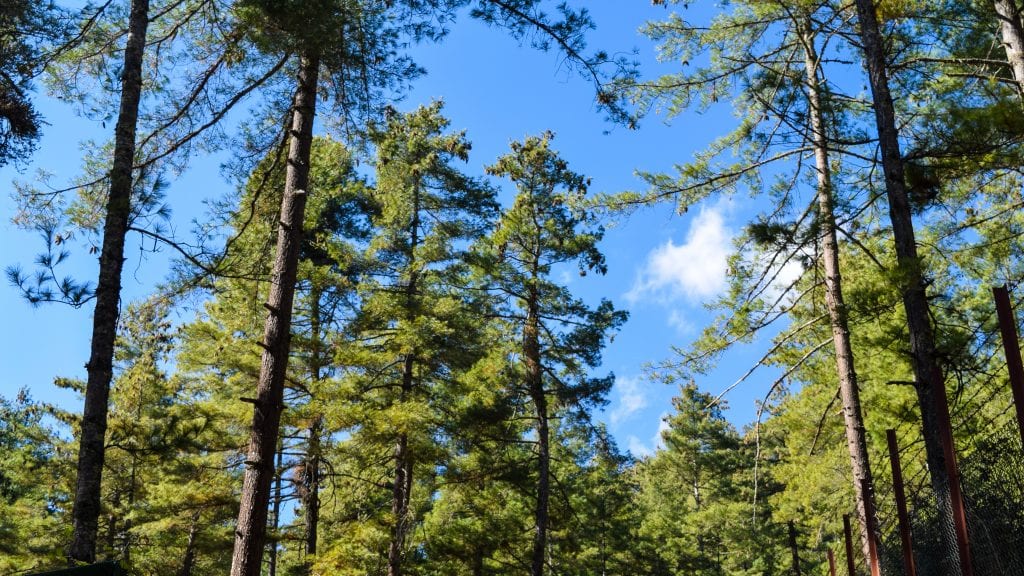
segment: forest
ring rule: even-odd
[[[777,0],[593,2],[570,0],[0,0],[0,167],[5,168],[4,228],[30,234],[32,246],[5,240],[6,310],[81,310],[71,318],[86,335],[88,351],[60,349],[5,355],[0,395],[0,576],[98,566],[112,574],[193,576],[404,575],[656,576],[781,575],[1024,576],[1024,376],[1014,310],[1024,298],[1024,8],[1018,0]],[[569,94],[610,136],[550,129],[482,135],[544,108],[527,102],[467,131],[440,82],[432,99],[415,90],[435,73],[418,59],[472,25],[483,43],[510,41],[519,54],[545,54],[558,72],[532,70],[541,102]],[[645,345],[625,337],[643,310],[636,300],[666,282],[653,267],[625,294],[593,284],[658,241],[672,223],[691,223],[688,244],[664,243],[647,262],[693,271],[693,313],[665,312]],[[606,162],[605,139],[626,136],[660,149],[672,163],[628,166],[627,186],[613,186],[578,166]],[[654,402],[657,387],[671,396],[649,448],[622,419]],[[741,220],[717,249],[696,237],[720,207]],[[627,345],[650,387],[621,376],[607,357]],[[204,205],[187,230],[171,224],[184,188]],[[625,39],[603,33],[610,15],[647,22]],[[41,328],[8,321],[3,349]],[[473,143],[494,136],[506,146],[484,158]],[[75,134],[63,113],[89,123],[97,136]],[[513,75],[514,62],[494,61],[489,71]],[[721,285],[709,284],[707,262],[720,266]],[[58,161],[76,165],[69,177],[53,172]],[[450,70],[468,79],[484,70]]]

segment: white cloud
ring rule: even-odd
[[[634,435],[630,435],[627,440],[629,453],[636,457],[640,457],[649,456],[653,453],[652,449],[647,446]]]
[[[658,428],[652,440],[655,450],[659,450],[664,448],[664,439],[662,434],[670,429],[668,419],[669,415],[667,411],[660,415]]]
[[[673,309],[670,313],[667,322],[669,326],[674,328],[678,333],[683,335],[692,334],[696,329],[694,324],[690,322],[683,312],[677,309]]]
[[[661,434],[669,429],[668,419],[669,413],[664,411],[659,418],[659,423],[657,431],[647,444],[634,435],[627,436],[627,447],[630,453],[636,457],[644,457],[653,455],[655,451],[660,450],[664,448],[664,441]]]
[[[617,395],[617,402],[609,417],[610,423],[614,426],[626,420],[644,408],[648,406],[649,400],[643,383],[639,378],[623,377],[618,377],[613,385]]]
[[[803,265],[794,258],[786,262],[778,272],[776,276],[775,281],[769,288],[766,295],[769,301],[773,301],[784,294],[790,291],[790,287],[803,275],[804,271]],[[786,299],[791,301],[791,294]]]
[[[632,303],[648,297],[663,301],[684,297],[691,300],[703,300],[720,292],[726,285],[727,261],[731,248],[732,233],[726,226],[719,206],[701,210],[691,224],[685,241],[679,245],[670,240],[652,251],[629,292],[624,296]]]

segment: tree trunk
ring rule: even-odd
[[[309,432],[309,445],[307,449],[307,461],[305,465],[306,481],[306,493],[304,498],[305,526],[306,531],[305,550],[307,556],[306,563],[308,568],[311,562],[308,557],[317,555],[317,537],[319,517],[319,490],[320,442],[319,435],[322,418],[318,416],[310,427]]]
[[[848,323],[848,317],[843,295],[839,258],[839,248],[835,224],[832,184],[820,86],[818,76],[819,63],[813,31],[809,19],[801,24],[800,36],[804,48],[809,118],[813,141],[816,173],[819,233],[825,277],[825,297],[832,333],[845,429],[853,479],[856,511],[860,528],[862,549],[865,558],[869,558],[870,538],[880,543],[880,534],[872,534],[868,527],[879,525],[874,521],[869,521],[868,515],[873,513],[874,506],[867,506],[871,494],[863,491],[864,482],[873,483],[867,448],[867,443]]]
[[[539,337],[539,328],[538,295],[535,288],[531,288],[527,305],[528,309],[523,339],[527,384],[536,411],[537,423],[538,466],[537,495],[531,569],[531,576],[543,576],[547,541],[550,470],[549,426],[546,397],[543,385]]]
[[[267,307],[269,311],[265,326],[262,358],[239,511],[230,576],[258,576],[266,534],[267,512],[274,469],[273,460],[278,438],[285,377],[290,349],[291,319],[309,176],[310,154],[316,103],[319,59],[314,53],[301,56],[293,104],[284,194],[282,200],[275,259]]]
[[[788,523],[788,530],[789,544],[791,549],[792,561],[792,571],[795,576],[800,576],[801,574],[799,552],[796,530],[794,522],[791,519]]]
[[[484,550],[482,546],[477,546],[474,551],[473,556],[471,569],[472,571],[472,576],[484,576]]]
[[[192,576],[192,572],[194,568],[196,556],[196,541],[198,533],[200,515],[197,511],[192,517],[189,530],[186,546],[185,553],[183,557],[182,565],[178,572],[178,576]]]
[[[101,508],[101,488],[110,385],[112,379],[114,346],[118,320],[124,248],[130,218],[138,115],[142,89],[142,67],[148,24],[149,0],[132,0],[131,4],[121,80],[121,92],[114,147],[100,258],[90,355],[78,454],[76,487],[72,515],[72,537],[68,555],[71,562],[95,562],[98,521]]]
[[[280,525],[280,511],[282,499],[283,465],[283,458],[284,446],[280,445],[277,452],[275,471],[275,478],[273,492],[272,507],[271,526],[273,534],[270,544],[268,567],[268,576],[276,576],[277,571],[278,549],[278,542],[276,533]]]
[[[400,435],[395,448],[395,475],[393,487],[392,513],[394,517],[394,523],[388,555],[388,576],[401,576],[402,570],[401,565],[405,534],[407,527],[412,484],[413,460],[409,450],[407,432],[403,431]],[[419,229],[420,191],[418,182],[413,186],[412,211],[408,259],[410,274],[406,290],[406,320],[411,324],[415,321],[418,314],[415,307],[418,274],[416,270],[416,252],[419,242]],[[414,384],[415,351],[406,355],[403,365],[400,402],[405,402],[413,390]]]
[[[319,505],[320,459],[321,451],[320,436],[323,416],[316,414],[309,427],[304,467],[304,475],[303,479],[305,491],[303,498],[305,533],[305,550],[304,567],[307,574],[312,573],[312,559],[317,554],[319,514]],[[322,376],[321,371],[324,363],[321,356],[323,352],[321,328],[321,306],[322,288],[314,281],[310,297],[311,301],[310,321],[311,327],[311,349],[309,370],[311,382],[311,390],[313,394],[319,393],[319,386]]]
[[[897,260],[902,279],[901,290],[909,330],[911,358],[922,421],[922,431],[931,483],[935,492],[943,542],[947,554],[946,575],[959,576],[961,571],[953,517],[953,491],[960,488],[953,485],[946,468],[947,464],[955,467],[955,461],[947,462],[947,454],[952,455],[952,438],[945,438],[940,425],[948,420],[948,413],[943,414],[935,395],[945,395],[944,378],[937,358],[921,262],[918,256],[911,210],[906,188],[894,107],[889,88],[884,48],[873,0],[856,0],[860,33],[873,100],[881,157]]]
[[[1015,0],[993,0],[993,7],[1000,25],[1000,34],[1002,43],[1017,86],[1018,95],[1024,100],[1024,26],[1021,19],[1021,14]]]

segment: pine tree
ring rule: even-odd
[[[645,107],[665,102],[673,116],[688,108],[706,109],[730,95],[743,119],[733,132],[720,138],[689,163],[678,167],[678,179],[662,175],[646,175],[653,188],[648,195],[622,195],[614,202],[647,203],[668,196],[683,210],[711,195],[730,194],[741,186],[772,197],[774,206],[758,216],[741,239],[732,262],[731,292],[715,304],[725,312],[679,360],[670,362],[672,372],[704,372],[724,350],[787,317],[786,307],[818,292],[817,285],[798,287],[778,281],[786,267],[800,267],[802,275],[822,269],[825,309],[821,319],[829,322],[849,447],[851,477],[865,558],[868,553],[869,525],[879,525],[868,517],[872,478],[839,265],[837,221],[847,217],[840,212],[849,201],[843,194],[842,162],[850,147],[842,128],[854,118],[828,78],[834,54],[819,52],[818,34],[828,34],[838,16],[831,6],[796,6],[774,1],[737,2],[705,28],[673,15],[668,22],[652,22],[645,32],[661,42],[664,53],[683,56],[685,70],[633,88],[637,99]],[[812,156],[813,194],[805,198],[801,193],[804,164],[794,158]],[[817,321],[811,317],[806,324],[789,325],[775,340],[775,350]],[[691,66],[687,62],[709,53],[711,63]],[[737,162],[731,152],[735,146],[742,151]],[[765,181],[770,177],[777,180],[770,188]],[[770,351],[758,365],[773,357]]]
[[[0,6],[0,43],[3,47],[0,57],[0,166],[13,162],[24,162],[33,150],[40,135],[41,118],[34,108],[29,96],[30,82],[41,70],[42,52],[50,48],[49,44],[59,42],[61,29],[60,15],[52,2],[34,2],[30,0],[15,0]]]
[[[956,470],[955,451],[949,425],[949,415],[945,400],[945,377],[938,359],[934,330],[931,324],[930,311],[922,262],[918,254],[911,206],[907,191],[896,116],[890,87],[887,60],[875,6],[873,0],[856,0],[860,37],[873,100],[873,105],[896,257],[903,279],[900,288],[905,310],[916,389],[918,396],[929,471],[942,525],[947,528],[941,532],[947,535],[948,569],[951,575],[961,574],[960,560],[968,554],[964,548],[966,533],[954,539],[953,500],[961,498],[959,485],[949,477],[949,470]]]
[[[449,133],[439,102],[406,114],[393,114],[385,124],[370,131],[377,150],[376,180],[372,195],[377,208],[370,222],[374,229],[364,259],[367,264],[358,289],[359,311],[346,330],[349,340],[340,347],[336,362],[347,367],[345,378],[351,394],[337,400],[350,405],[351,413],[342,416],[353,428],[348,444],[370,454],[384,454],[390,491],[390,516],[376,520],[388,528],[387,573],[401,574],[407,561],[407,537],[421,520],[414,493],[420,473],[426,482],[446,460],[443,450],[445,403],[460,386],[458,381],[482,353],[479,305],[466,289],[465,247],[483,235],[498,209],[492,189],[460,172],[455,163],[468,160],[469,144],[463,133]]]
[[[581,275],[589,271],[606,272],[604,258],[596,246],[604,232],[580,206],[587,189],[588,179],[569,170],[567,163],[550,148],[551,134],[512,143],[512,151],[487,169],[490,174],[505,177],[515,184],[518,193],[513,205],[503,215],[488,242],[489,270],[494,289],[508,309],[509,328],[522,336],[517,381],[509,385],[530,402],[536,446],[536,480],[531,575],[541,576],[545,570],[548,541],[551,488],[551,420],[573,416],[586,421],[589,407],[602,402],[612,383],[612,377],[592,378],[585,371],[600,364],[601,352],[606,336],[626,320],[626,312],[616,311],[607,299],[592,309],[550,279],[554,267],[578,263]]]

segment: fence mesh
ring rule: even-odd
[[[965,501],[975,576],[1024,576],[1024,454],[1016,421],[1011,421],[1007,425],[996,428],[983,440],[975,444],[972,451],[960,460],[961,482]],[[944,542],[956,540],[951,533],[944,539],[935,504],[934,493],[926,481],[908,487],[908,506],[913,536],[915,564],[918,576],[945,576],[951,573],[945,564],[949,553]],[[880,562],[884,574],[905,575],[895,505],[891,503],[891,490],[877,494],[879,504],[878,513],[882,535]]]

